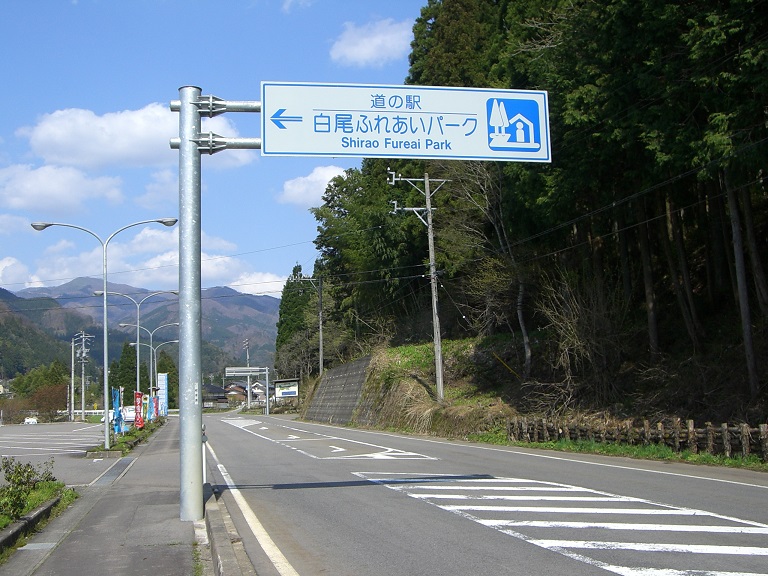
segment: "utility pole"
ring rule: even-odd
[[[247,409],[250,410],[251,406],[251,376],[248,372],[247,379]],[[250,369],[249,345],[249,341],[250,340],[246,339],[243,346],[246,351],[246,366]]]
[[[78,361],[81,365],[81,417],[84,422],[85,420],[85,384],[86,380],[85,375],[85,366],[88,362],[88,353],[91,349],[86,347],[95,336],[89,335],[82,331],[73,337],[73,343],[78,344],[77,355]],[[105,407],[105,421],[108,421],[108,407]],[[73,413],[74,411],[74,388],[72,393]],[[74,367],[73,365],[72,376],[72,382],[74,382]]]
[[[397,181],[406,181],[425,196],[425,208],[417,208],[398,207],[397,202],[393,201],[394,207],[392,212],[405,211],[412,211],[426,225],[428,232],[429,264],[429,270],[431,289],[434,349],[435,353],[435,365],[437,398],[441,403],[444,399],[443,384],[443,368],[441,339],[438,307],[437,278],[435,260],[434,241],[431,198],[447,180],[430,179],[428,173],[425,173],[423,179],[404,178],[393,171],[387,171],[392,176],[389,184],[394,186]],[[437,183],[437,187],[431,192],[430,183]],[[423,191],[415,182],[424,183]],[[421,214],[426,213],[426,220]]]
[[[75,345],[76,337],[73,337],[71,341],[71,376],[67,394],[68,398],[67,407],[68,405],[68,419],[70,422],[74,421],[74,404],[75,400],[74,395],[75,367]]]
[[[319,376],[322,377],[324,369],[324,357],[323,334],[323,281],[322,276],[318,276],[317,281],[317,285],[315,285],[314,278],[306,278],[318,292],[318,309],[319,339]]]

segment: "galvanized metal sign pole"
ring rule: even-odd
[[[211,133],[201,134],[201,116],[210,117],[230,111],[241,112],[260,112],[262,103],[247,101],[225,101],[213,96],[201,97],[201,89],[194,86],[184,86],[179,89],[180,100],[171,102],[170,110],[179,112],[179,137],[171,140],[171,148],[179,150],[179,309],[179,397],[180,419],[180,519],[190,521],[200,520],[204,518],[202,439],[202,377],[201,354],[202,346],[201,311],[201,151],[210,154],[229,148],[258,149],[262,146],[259,138],[227,138]]]

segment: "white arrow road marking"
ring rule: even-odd
[[[223,419],[222,422],[229,424],[238,428],[248,428],[246,427],[262,424],[262,422],[258,421],[243,419]],[[264,426],[260,429],[266,429]]]
[[[299,453],[314,459],[377,459],[381,460],[400,459],[416,459],[435,460],[436,458],[419,453],[402,451],[397,449],[335,436],[321,434],[293,427],[280,425],[276,427],[294,431],[301,435],[290,435],[280,441],[246,428],[253,421],[241,420],[223,420],[222,422],[232,425],[267,441],[287,447]],[[356,447],[365,447],[379,450],[375,452],[358,454],[319,456],[298,448],[296,444],[319,441],[325,441],[330,440],[350,444]],[[331,446],[336,449],[332,452],[347,451],[350,449],[341,449],[337,446]],[[267,430],[266,426],[260,430]]]
[[[332,452],[342,452],[346,451],[346,449],[339,447],[331,445],[328,447],[332,448]]]

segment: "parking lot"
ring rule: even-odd
[[[54,476],[69,485],[82,485],[89,484],[115,463],[116,459],[86,459],[86,451],[104,443],[104,424],[69,422],[66,423],[9,425],[0,427],[0,454],[3,458],[12,457],[19,462],[27,462],[39,467],[52,460]]]

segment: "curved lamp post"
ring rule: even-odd
[[[151,367],[150,370],[155,372],[156,376],[157,368],[157,351],[164,345],[175,343],[179,343],[178,339],[174,340],[166,341],[154,346],[144,343],[139,343],[140,346],[144,346],[150,348]],[[136,343],[132,343],[128,344],[132,347],[136,347]],[[151,389],[150,394],[151,396]]]
[[[115,295],[122,296],[132,301],[137,306],[136,327],[136,343],[140,343],[140,307],[143,302],[156,295],[168,293],[178,295],[178,291],[174,290],[168,290],[166,291],[157,291],[149,294],[142,299],[138,301],[129,295],[124,293],[109,291],[107,295]],[[136,392],[140,392],[140,346],[136,345]],[[102,291],[95,291],[94,296],[102,296]]]
[[[122,231],[135,226],[153,223],[159,223],[169,227],[175,225],[179,219],[173,218],[160,218],[140,221],[121,227],[110,235],[104,240],[94,232],[86,228],[76,225],[65,223],[34,222],[30,224],[36,231],[41,231],[52,226],[59,226],[77,229],[89,234],[98,240],[102,247],[103,304],[103,344],[104,350],[103,354],[104,372],[103,382],[105,435],[104,446],[107,451],[110,447],[110,424],[108,414],[109,400],[109,388],[108,373],[109,369],[108,360],[108,336],[107,313],[107,247],[112,238]]]
[[[179,343],[178,339],[173,340],[162,342],[157,345],[153,347],[154,361],[155,381],[157,384],[157,372],[158,350],[163,346],[169,344],[175,343]],[[156,386],[155,390],[159,390],[159,386]]]
[[[137,332],[139,329],[143,330],[149,334],[150,339],[150,343],[149,345],[151,350],[154,351],[152,344],[153,340],[153,336],[155,332],[163,328],[171,326],[179,326],[179,322],[175,322],[173,323],[168,323],[158,326],[154,330],[150,330],[145,327],[136,324],[124,323],[120,323],[119,326],[122,327],[137,327]],[[151,356],[150,369],[150,393],[154,383],[152,363],[152,358]]]

